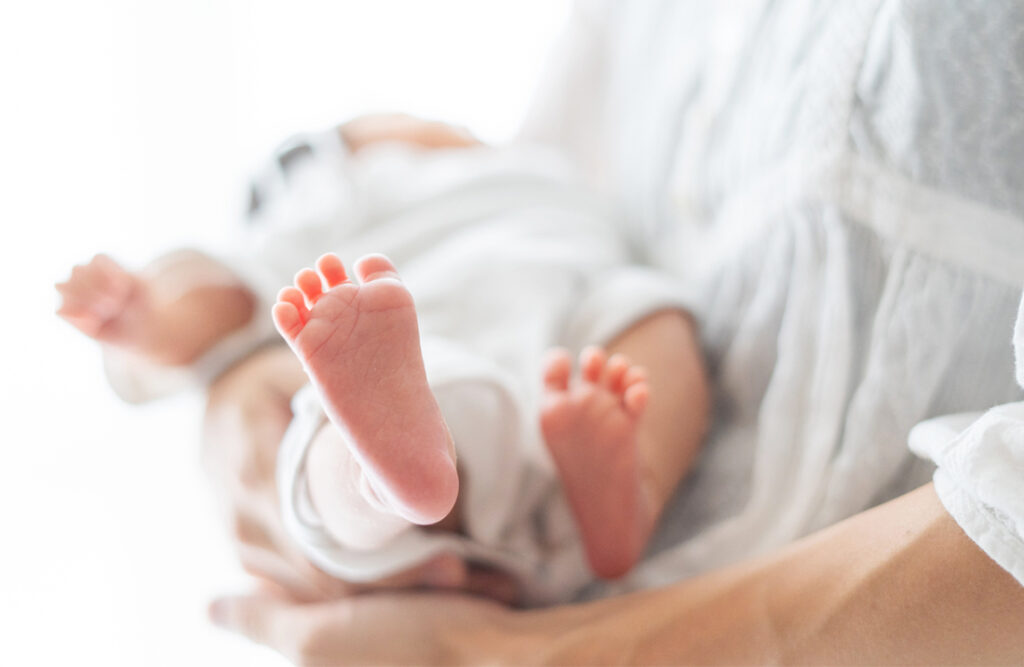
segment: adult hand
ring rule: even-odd
[[[778,663],[827,664],[1020,664],[1024,649],[1020,620],[1024,615],[1024,588],[973,543],[946,512],[930,484],[803,539],[782,550],[662,588],[599,601],[517,613],[488,601],[450,594],[387,593],[352,597],[342,601],[307,605],[291,603],[262,594],[222,599],[210,609],[215,622],[278,650],[300,664],[755,664]]]
[[[251,574],[271,582],[298,599],[319,600],[347,594],[348,587],[315,568],[286,539],[276,503],[275,470],[278,445],[291,419],[290,398],[306,381],[299,363],[283,344],[258,351],[217,379],[210,388],[203,428],[203,462],[223,510],[243,568]]]
[[[289,598],[304,601],[331,600],[373,590],[407,588],[463,590],[511,603],[518,598],[518,590],[511,578],[495,572],[468,567],[456,556],[443,554],[425,563],[376,582],[356,584],[339,580],[319,570],[299,552],[285,533],[279,512],[275,473],[277,449],[291,418],[290,398],[307,380],[295,356],[283,344],[259,351],[220,377],[210,388],[204,427],[204,462],[224,507],[242,565],[249,573],[270,584]]]
[[[493,602],[462,595],[435,593],[386,593],[358,596],[323,603],[303,604],[288,601],[265,592],[242,596],[222,598],[210,606],[211,619],[218,625],[274,649],[298,665],[379,664],[439,664],[524,663],[531,654],[526,639],[513,632],[516,613]]]

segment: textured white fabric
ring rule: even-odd
[[[673,500],[647,560],[626,581],[601,592],[656,585],[771,550],[929,481],[934,464],[915,457],[907,447],[908,433],[917,422],[949,413],[975,412],[1018,399],[1010,338],[1024,270],[1024,6],[1012,0],[977,2],[908,0],[684,2],[581,3],[535,111],[523,128],[523,138],[558,146],[623,208],[628,231],[649,262],[680,277],[694,301],[717,393],[714,426],[696,471]],[[939,427],[921,431],[946,434],[942,447],[919,448],[941,466],[935,486],[954,516],[990,555],[1021,579],[1021,441],[990,418],[954,441]],[[1017,413],[1007,407],[997,412],[1000,425]]]

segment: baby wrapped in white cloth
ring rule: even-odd
[[[586,344],[605,344],[645,317],[685,306],[677,287],[655,272],[632,266],[630,250],[606,204],[575,184],[573,172],[551,152],[537,148],[466,148],[426,151],[395,143],[370,146],[353,157],[334,130],[296,138],[281,150],[255,185],[248,246],[220,258],[260,299],[253,322],[215,345],[184,374],[208,378],[264,341],[276,339],[267,313],[279,288],[320,253],[333,250],[347,260],[371,252],[385,253],[398,267],[415,300],[426,376],[458,451],[461,524],[459,533],[428,530],[401,520],[377,519],[372,546],[350,543],[324,520],[309,492],[307,455],[314,436],[327,420],[318,395],[308,386],[293,399],[294,420],[279,451],[278,483],[285,526],[307,557],[323,570],[351,582],[369,582],[406,569],[445,551],[513,573],[528,604],[568,599],[591,579],[577,529],[538,424],[545,353],[555,344],[578,351]],[[124,396],[152,391],[171,374],[153,367],[148,374],[117,366],[115,355],[107,370]]]

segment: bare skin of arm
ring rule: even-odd
[[[1024,589],[968,539],[942,506],[930,485],[796,543],[779,554],[700,577],[666,589],[614,600],[592,610],[579,631],[542,652],[543,661],[555,663],[602,662],[654,663],[687,662],[727,663],[884,664],[904,663],[985,664],[1018,662],[1024,654],[1024,633],[1019,632],[1024,614]]]
[[[300,605],[265,595],[222,599],[212,609],[215,621],[272,647],[301,664],[340,662],[467,664],[653,664],[709,663],[902,664],[1016,664],[1024,654],[1024,589],[968,539],[944,509],[930,484],[916,491],[815,534],[775,554],[660,589],[592,603],[519,613],[491,603],[456,595],[376,595],[317,605]]]

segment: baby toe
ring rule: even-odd
[[[607,356],[604,350],[597,346],[589,346],[580,353],[580,359],[581,375],[585,381],[593,383],[598,383],[604,368],[607,361]]]
[[[362,282],[368,282],[385,278],[400,280],[397,270],[389,258],[381,254],[372,254],[363,257],[357,261],[354,268],[357,275]]]
[[[296,310],[303,325],[309,319],[309,312],[304,299],[303,293],[294,287],[286,287],[279,291],[277,298],[277,302],[291,304]]]
[[[645,367],[637,365],[633,365],[629,369],[624,376],[623,383],[624,388],[627,388],[638,382],[646,382],[649,376]]]
[[[280,333],[288,340],[293,340],[301,330],[303,326],[303,321],[297,308],[293,303],[286,301],[282,301],[275,304],[272,311],[272,315],[275,325]]]
[[[317,262],[317,268],[324,279],[328,287],[332,288],[348,280],[347,274],[341,259],[336,255],[331,252],[320,257]]]
[[[320,276],[312,269],[306,268],[297,273],[294,280],[295,285],[305,296],[310,305],[315,304],[323,292],[323,287]]]
[[[632,385],[626,389],[623,398],[623,403],[627,411],[635,418],[640,416],[644,411],[648,402],[650,393],[649,388],[646,382],[641,381]]]
[[[602,382],[604,386],[612,392],[619,393],[624,390],[624,379],[631,366],[629,359],[624,354],[614,354],[609,360],[605,367],[602,377]]]
[[[544,368],[544,383],[547,388],[552,391],[567,391],[571,373],[571,359],[567,351],[560,348],[556,348],[548,353]]]

